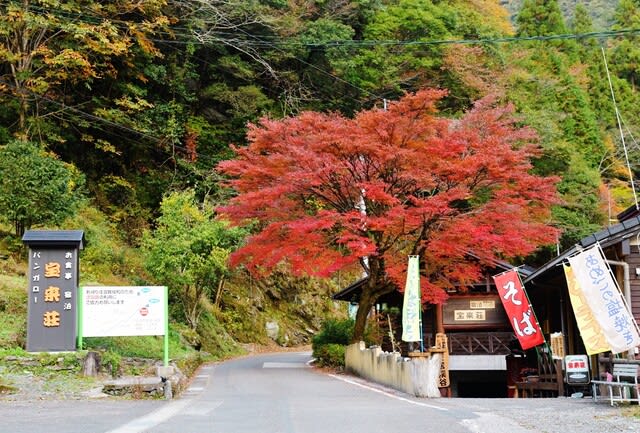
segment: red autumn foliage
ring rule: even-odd
[[[407,95],[386,110],[376,109],[360,112],[353,120],[334,114],[307,112],[296,117],[279,120],[264,119],[249,128],[247,148],[235,148],[237,159],[221,162],[217,168],[231,179],[229,183],[239,194],[218,211],[237,224],[257,222],[259,230],[232,258],[234,264],[244,263],[252,272],[266,271],[285,262],[293,272],[324,276],[339,270],[365,264],[360,258],[367,256],[369,279],[360,299],[361,312],[356,319],[356,338],[361,335],[368,311],[380,295],[404,287],[408,254],[420,255],[423,301],[437,303],[444,301],[446,288],[475,282],[483,264],[491,264],[494,260],[526,255],[542,244],[553,243],[557,231],[550,226],[550,206],[558,201],[554,179],[532,176],[530,160],[539,153],[534,132],[516,124],[512,107],[499,107],[486,98],[459,119],[436,117],[436,104],[447,92],[431,89]],[[469,262],[467,252],[473,252],[480,262]],[[365,213],[359,207],[364,198]]]

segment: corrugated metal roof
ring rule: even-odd
[[[84,231],[80,230],[27,230],[22,237],[22,241],[29,246],[75,246],[81,249],[83,248],[85,240],[84,235]]]
[[[627,238],[634,236],[640,229],[640,216],[636,216],[620,223],[603,229],[580,240],[577,245],[572,247],[539,268],[524,280],[525,285],[535,280],[551,270],[555,270],[557,266],[573,255],[577,253],[580,248],[586,248],[598,243],[604,248],[618,243]]]

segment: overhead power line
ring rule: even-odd
[[[169,31],[154,29],[153,33],[160,35],[166,35],[169,39],[159,38],[150,40],[168,43],[178,43],[201,45],[208,45],[222,42],[217,39],[238,39],[238,35],[242,34],[250,39],[243,39],[243,43],[248,45],[272,47],[277,45],[282,46],[315,47],[362,47],[385,46],[408,46],[415,45],[420,46],[439,45],[474,44],[509,43],[540,41],[592,39],[606,39],[640,34],[640,28],[621,29],[592,32],[525,36],[484,37],[461,39],[447,39],[379,40],[375,39],[367,40],[355,40],[349,39],[318,42],[304,42],[296,40],[295,37],[286,37],[266,35],[254,35],[241,28],[221,30],[211,30],[207,32],[211,38],[207,40],[200,40],[196,36],[197,29],[178,26],[168,26]],[[89,24],[98,24],[105,21],[122,26],[128,26],[134,22],[92,14],[87,11],[83,13],[49,7],[45,8],[30,4],[29,10],[46,14],[54,14],[59,17],[74,18]],[[8,6],[10,2],[0,0],[0,5]]]

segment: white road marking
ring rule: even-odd
[[[402,397],[398,396],[382,390],[366,385],[359,383],[355,381],[338,376],[337,375],[329,374],[329,376],[347,383],[358,386],[371,391],[379,393],[391,398],[411,404],[423,407],[426,407],[442,411],[448,411],[448,409],[420,402],[415,401]]]
[[[187,391],[194,392],[199,392],[204,390],[204,387],[203,387],[192,386],[188,388]]]
[[[473,412],[478,417],[475,419],[465,419],[459,423],[465,427],[473,433],[484,433],[488,432],[497,433],[531,433],[534,431],[524,428],[517,424],[512,420],[496,415],[489,413],[485,413]]]
[[[105,433],[140,433],[146,430],[148,430],[172,417],[182,410],[188,405],[194,403],[190,398],[169,403],[151,413],[131,421],[118,428],[111,430]]]
[[[222,405],[223,401],[217,401],[213,402],[199,402],[197,406],[192,406],[186,409],[182,414],[192,416],[206,416],[210,414],[215,409]]]
[[[264,362],[263,364],[263,368],[307,368],[309,367],[306,363],[294,362]]]

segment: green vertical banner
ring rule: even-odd
[[[421,299],[420,286],[419,263],[419,256],[409,256],[406,284],[404,293],[402,317],[402,325],[403,331],[402,336],[402,340],[408,342],[413,342],[422,341],[421,324]]]

